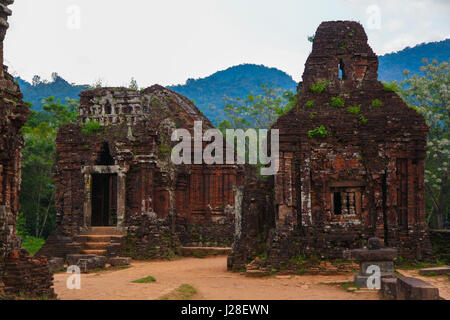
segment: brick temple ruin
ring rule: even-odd
[[[234,186],[240,183],[239,167],[232,165],[174,165],[171,161],[171,150],[175,143],[170,141],[173,130],[178,128],[193,129],[195,121],[203,121],[203,131],[213,127],[209,120],[185,97],[161,86],[156,85],[140,91],[123,88],[98,88],[81,93],[79,123],[63,126],[58,133],[56,163],[54,175],[56,189],[57,229],[37,255],[65,258],[69,254],[95,254],[109,257],[122,256],[139,259],[166,258],[176,253],[182,247],[231,247],[234,235]],[[88,133],[88,127],[94,123],[99,125],[98,129]]]
[[[31,258],[25,250],[21,248],[21,239],[17,236],[16,225],[19,208],[19,196],[21,177],[21,149],[25,143],[20,130],[27,120],[30,111],[23,101],[19,86],[14,82],[13,78],[7,71],[7,67],[3,65],[3,42],[9,25],[7,19],[11,14],[11,10],[6,7],[14,2],[12,0],[0,0],[0,64],[3,68],[0,68],[0,297],[13,297],[20,294],[26,297],[54,297],[52,286],[52,275],[48,267],[45,257],[37,259]]]
[[[342,259],[346,250],[363,247],[371,236],[383,239],[385,245],[397,248],[401,257],[413,259],[428,259],[431,255],[431,246],[427,231],[425,209],[424,165],[428,128],[423,117],[405,104],[397,94],[378,81],[378,58],[369,46],[366,33],[359,23],[347,21],[323,22],[317,30],[313,43],[313,49],[306,63],[302,82],[298,86],[298,105],[279,119],[273,127],[280,130],[280,171],[272,180],[266,181],[247,175],[240,200],[250,205],[241,208],[235,243],[229,261],[229,269],[242,269],[259,254],[263,259],[257,259],[258,267],[286,267],[296,257],[313,256],[323,259]]]

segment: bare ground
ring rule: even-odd
[[[228,272],[226,268],[226,257],[222,256],[202,259],[186,258],[173,261],[165,261],[147,262],[133,261],[131,268],[122,270],[106,271],[81,276],[81,290],[67,290],[66,281],[69,275],[65,273],[55,274],[54,286],[59,299],[66,300],[149,300],[157,299],[172,292],[185,283],[191,285],[198,291],[191,299],[222,300],[361,300],[372,300],[379,299],[378,293],[366,289],[354,292],[347,292],[338,285],[327,285],[323,283],[332,283],[352,281],[353,274],[341,275],[319,276],[304,275],[300,276],[274,276],[263,278],[249,278],[237,273]],[[133,283],[133,281],[153,275],[157,282],[145,283]]]

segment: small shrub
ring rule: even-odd
[[[359,114],[361,109],[361,105],[357,105],[359,106],[351,106],[347,108],[348,113],[355,115],[358,115]]]
[[[33,255],[40,250],[43,245],[44,245],[45,241],[44,239],[38,238],[32,236],[26,235],[22,235],[22,244],[23,248],[27,250],[30,255]]]
[[[365,115],[361,115],[360,117],[360,121],[364,124],[365,124],[369,121],[363,116]]]
[[[328,81],[326,80],[322,80],[316,83],[311,85],[311,91],[315,92],[313,93],[321,94],[326,89],[328,85]]]
[[[381,100],[380,99],[376,99],[372,101],[372,107],[377,108],[381,107],[383,104]]]
[[[324,138],[328,136],[329,134],[325,127],[322,125],[312,130],[308,131],[308,137],[311,138],[319,137],[320,138]]]
[[[397,85],[396,81],[392,82],[383,82],[384,90],[388,92],[397,92],[399,90],[399,86]]]
[[[333,97],[331,101],[332,106],[336,108],[344,108],[345,104],[344,105],[344,100],[342,98],[338,97]]]
[[[316,116],[318,113],[316,112],[312,112],[312,114],[311,112],[309,116],[312,121]]]
[[[90,136],[97,132],[101,130],[101,127],[99,122],[97,121],[89,121],[85,123],[82,128],[82,133],[87,136]]]
[[[311,100],[309,101],[305,104],[306,106],[306,107],[310,108],[314,106],[315,105],[315,101]]]

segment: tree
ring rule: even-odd
[[[34,111],[31,115],[27,123],[22,129],[25,139],[25,146],[23,149],[21,196],[20,194],[21,212],[26,230],[18,230],[27,233],[39,238],[48,236],[53,231],[55,226],[56,210],[54,202],[54,195],[55,189],[52,177],[52,169],[54,162],[56,149],[55,140],[57,131],[61,125],[76,121],[78,110],[78,101],[67,99],[66,104],[63,104],[58,100],[51,97],[44,100],[43,111],[39,112]]]
[[[407,79],[401,82],[399,92],[406,102],[424,116],[430,129],[427,145],[428,147],[425,169],[425,180],[427,199],[428,222],[435,227],[442,228],[450,210],[450,193],[448,180],[449,170],[450,139],[449,122],[450,111],[449,106],[449,66],[448,62],[439,63],[435,59],[430,65],[425,58],[422,63],[426,64],[420,69],[424,76],[412,75],[407,71],[404,72]]]
[[[250,128],[259,129],[268,129],[274,124],[278,117],[286,113],[294,107],[297,101],[297,97],[293,92],[280,89],[275,89],[266,85],[262,85],[263,94],[255,96],[251,92],[245,99],[225,97],[225,106],[224,110],[226,114],[227,119],[222,121],[219,125],[219,129],[223,130],[232,128],[237,129],[246,129]]]
[[[133,76],[130,81],[129,88],[130,89],[135,90],[139,90],[139,87],[137,82]]]
[[[34,77],[33,75],[32,82],[32,86],[36,86],[40,84],[41,83],[41,79],[40,76],[36,75]]]

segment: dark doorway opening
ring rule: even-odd
[[[117,223],[117,174],[94,174],[92,177],[92,211],[91,226],[115,226]]]
[[[96,162],[96,165],[108,166],[112,166],[115,164],[114,159],[111,154],[109,146],[110,145],[106,142],[104,142],[100,153]]]
[[[344,80],[346,79],[344,63],[343,64],[342,58],[339,63],[339,78],[340,80]]]
[[[341,193],[339,192],[334,192],[334,214],[337,215],[341,215],[342,213],[342,200]]]

